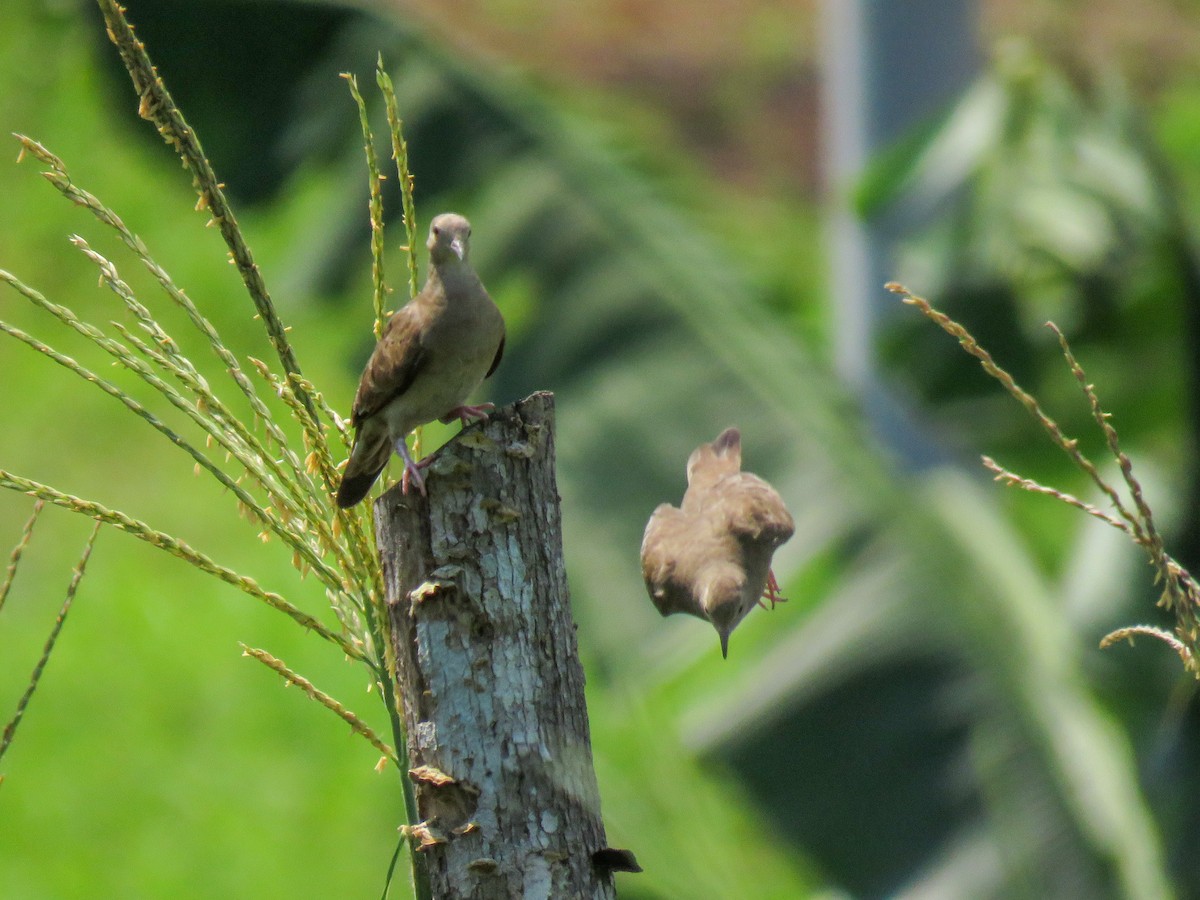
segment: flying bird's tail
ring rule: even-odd
[[[689,457],[687,464],[687,478],[690,492],[693,488],[699,493],[706,491],[723,476],[741,471],[741,436],[737,428],[730,427],[724,430],[714,441],[699,445]],[[685,494],[684,503],[689,504],[689,497]]]
[[[741,449],[741,440],[740,431],[734,427],[728,427],[710,444],[715,455],[723,458],[736,456],[740,467]]]
[[[365,498],[389,460],[392,450],[386,430],[376,434],[364,428],[359,434],[352,451],[336,495],[336,504],[342,508],[347,508],[355,505]]]

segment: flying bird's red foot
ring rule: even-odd
[[[456,418],[460,419],[464,428],[474,420],[486,419],[489,412],[494,411],[494,405],[490,402],[474,406],[464,405],[451,410],[439,419],[444,423],[449,423]]]
[[[766,610],[768,608],[762,599],[769,600],[772,611],[778,603],[787,602],[787,598],[780,595],[780,587],[772,570],[768,570],[767,582],[761,599],[757,601],[758,605]]]

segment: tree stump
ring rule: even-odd
[[[584,690],[562,554],[560,514],[554,467],[553,395],[539,392],[470,427],[440,450],[426,472],[428,496],[392,489],[377,501],[375,515],[397,661],[397,693],[403,700],[410,764],[422,823],[413,830],[427,864],[435,898],[611,898],[615,896],[594,774]]]

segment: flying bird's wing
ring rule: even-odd
[[[713,491],[718,500],[719,515],[724,517],[728,527],[740,540],[769,544],[776,547],[788,540],[794,532],[794,522],[779,494],[764,480],[750,473],[738,473],[720,481]]]
[[[678,566],[680,558],[680,540],[686,538],[687,519],[678,508],[665,503],[656,508],[646,527],[641,549],[642,574],[649,594],[659,612],[664,616],[677,612],[697,614],[696,604]]]
[[[428,351],[424,345],[418,304],[410,302],[391,317],[381,338],[367,363],[355,397],[352,409],[352,424],[357,426],[386,406],[391,400],[407,391],[427,361]]]

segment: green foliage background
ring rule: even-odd
[[[512,337],[491,397],[502,402],[547,387],[557,393],[567,561],[588,674],[596,760],[612,845],[633,848],[646,873],[618,878],[622,897],[803,897],[830,888],[859,896],[1195,896],[1195,818],[1176,798],[1196,784],[1192,687],[1161,647],[1092,649],[1110,627],[1147,618],[1154,599],[1135,551],[1046,501],[1005,495],[952,465],[904,473],[868,437],[853,405],[826,371],[823,337],[836,305],[821,293],[818,210],[795,197],[738,191],[691,163],[686,149],[646,109],[538,92],[501,69],[451,52],[412,25],[305,6],[216,3],[201,10],[227,31],[242,25],[266,45],[281,9],[307,52],[269,56],[280,85],[258,85],[219,39],[191,43],[131,2],[130,15],[213,158],[293,339],[306,375],[343,409],[371,342],[365,187],[355,111],[337,72],[394,60],[423,221],[447,207],[468,213],[475,224],[475,262],[508,318]],[[271,674],[239,657],[238,641],[262,647],[378,723],[377,701],[355,669],[288,621],[124,535],[103,532],[69,622],[13,749],[0,787],[0,891],[9,896],[363,896],[379,893],[403,806],[393,775],[373,772],[376,753]],[[1171,261],[1159,257],[1168,217],[1145,215],[1116,263],[1105,253],[1055,268],[1031,289],[1002,266],[988,265],[996,234],[1022,236],[1003,215],[1007,193],[968,189],[979,239],[954,243],[936,228],[915,239],[904,263],[984,335],[993,323],[1044,319],[1047,303],[1076,339],[1166,522],[1186,521],[1189,347]],[[75,179],[115,208],[221,331],[235,352],[266,357],[267,347],[224,249],[172,157],[134,115],[136,104],[90,7],[14,2],[0,35],[0,128],[37,137],[66,161]],[[112,402],[13,342],[0,342],[0,466],[127,510],[319,613],[327,605],[317,585],[296,581],[287,554],[238,518],[229,497],[190,474],[191,465]],[[726,665],[715,651],[715,636],[698,621],[660,620],[645,600],[636,547],[649,510],[683,491],[683,460],[699,442],[734,422],[744,429],[747,467],[772,478],[797,514],[798,534],[777,558],[791,600],[772,614],[756,614],[736,632]],[[30,165],[0,165],[0,263],[51,297],[103,321],[118,314],[92,267],[65,242],[76,231],[122,262],[100,226],[62,202]],[[1001,461],[1075,491],[1081,485],[1059,460],[1031,449],[1033,428],[987,384],[943,375],[961,364],[950,343],[924,331],[893,349],[892,362],[957,449],[1013,452]],[[16,702],[90,524],[61,511],[47,511],[0,621],[0,716]],[[1086,427],[1049,342],[999,328],[993,350],[1039,393],[1044,386],[1070,426]],[[1173,170],[1188,172],[1195,119],[1187,77],[1160,93],[1151,127]],[[1019,84],[1044,101],[1021,106],[1036,122],[1086,122],[1105,112],[1052,80]],[[928,183],[930,146],[916,141],[867,192],[864,209]],[[0,293],[0,316],[69,351],[81,350],[14,293]],[[0,495],[0,542],[15,540],[29,503]],[[1112,263],[1100,272],[1117,298],[1097,305],[1087,260]],[[1140,152],[1120,129],[1099,130],[1137,166]],[[121,271],[147,299],[154,290],[129,261]],[[392,255],[391,283],[403,291],[400,253]],[[1030,230],[1048,254],[1057,232]],[[1180,181],[1184,219],[1194,184]],[[260,113],[229,115],[237,99]]]
[[[152,896],[191,891],[194,896],[377,894],[394,839],[396,808],[354,799],[387,792],[398,801],[396,785],[373,772],[374,757],[339,727],[307,733],[315,707],[238,657],[237,639],[269,645],[360,709],[376,705],[347,664],[247,600],[132,539],[105,533],[63,639],[4,768],[26,775],[5,780],[0,882],[9,897]],[[71,160],[73,174],[116,206],[242,355],[268,350],[217,234],[204,228],[187,180],[161,149],[139,138],[119,118],[135,106],[99,76],[95,18],[75,8],[22,3],[7,11],[0,118],[5,129],[35,132]],[[149,519],[276,587],[291,581],[287,557],[264,551],[226,497],[190,475],[190,466],[109,400],[12,341],[0,351],[11,419],[3,437],[5,465]],[[118,310],[64,238],[79,231],[116,256],[115,243],[98,225],[54,197],[31,166],[6,165],[0,175],[7,221],[0,242],[4,262],[54,296],[104,321]],[[10,708],[28,675],[83,540],[86,523],[56,511],[45,515],[6,609],[0,648],[4,704]],[[312,187],[294,193],[291,204],[247,223],[268,272],[284,265],[278,250],[295,233],[295,211],[312,202]],[[56,343],[60,333],[10,292],[3,300],[3,316]],[[348,365],[331,352],[313,358],[312,376],[348,389]],[[28,503],[12,495],[0,499],[6,534],[26,515]],[[321,315],[301,315],[295,302],[286,311],[291,322],[322,330]],[[127,261],[122,270],[149,296],[147,280]],[[339,329],[343,354],[354,338],[349,325]],[[312,584],[306,606],[321,609],[320,591]]]

